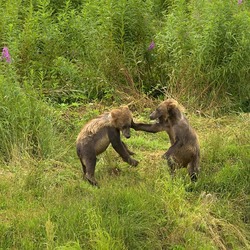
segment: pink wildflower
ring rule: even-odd
[[[152,41],[149,46],[148,49],[149,50],[151,50],[155,48],[155,44],[154,41]]]
[[[9,51],[7,47],[3,47],[1,59],[6,59],[6,62],[10,63],[11,61],[11,57],[9,53]]]
[[[238,0],[238,3],[239,5],[242,4],[243,0]]]

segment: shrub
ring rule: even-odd
[[[247,101],[249,97],[248,71],[247,66],[250,62],[250,49],[249,45],[250,37],[247,27],[250,26],[247,7],[243,5],[238,5],[236,1],[192,1],[188,3],[185,1],[179,0],[173,5],[172,10],[166,17],[165,25],[162,32],[157,35],[157,41],[159,45],[158,53],[162,55],[162,62],[165,69],[166,81],[162,83],[162,87],[166,86],[168,91],[176,95],[181,94],[181,98],[186,99],[193,97],[195,92],[195,101],[203,105],[209,105],[230,99],[234,101],[232,104],[246,109]]]

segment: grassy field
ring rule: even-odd
[[[193,114],[188,115],[189,120],[198,133],[201,146],[201,167],[202,171],[196,184],[190,184],[186,169],[179,170],[174,180],[170,177],[166,163],[161,157],[170,145],[166,133],[151,134],[132,130],[132,136],[125,143],[137,154],[133,157],[141,162],[137,167],[131,167],[122,161],[111,147],[99,157],[96,170],[96,177],[101,187],[100,189],[94,188],[82,179],[81,167],[75,152],[75,140],[84,122],[106,108],[101,106],[93,107],[89,105],[86,110],[68,110],[61,112],[63,123],[68,128],[57,149],[58,155],[47,159],[39,160],[17,151],[7,165],[2,163],[0,170],[0,249],[130,249],[250,249],[250,164],[249,155],[250,127],[250,114],[238,114],[218,118],[197,116]],[[149,110],[145,109],[140,115],[134,111],[134,121],[148,121]]]
[[[66,0],[0,0],[0,204],[0,250],[61,249],[133,250],[142,249],[156,250],[160,249],[185,250],[205,249],[240,250],[250,249],[250,95],[249,73],[250,57],[250,1],[146,0]],[[148,121],[150,109],[166,95],[174,97],[188,109],[188,118],[199,135],[201,147],[201,172],[197,184],[191,184],[186,169],[179,170],[173,180],[170,176],[167,165],[161,156],[169,148],[169,139],[165,133],[152,134],[132,131],[132,137],[126,141],[128,147],[136,153],[135,158],[140,161],[138,167],[130,167],[110,148],[98,158],[96,177],[101,189],[94,188],[82,179],[81,165],[76,155],[75,140],[83,124],[100,113],[122,104],[129,104],[136,121]]]

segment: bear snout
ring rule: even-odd
[[[127,137],[125,138],[130,138],[130,134],[128,134],[123,136]]]
[[[156,115],[156,111],[155,111],[151,113],[149,117],[152,121],[153,120],[157,118]]]
[[[123,130],[122,132],[124,136],[124,137],[129,138],[130,138],[130,132],[128,131]]]

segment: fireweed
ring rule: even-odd
[[[2,53],[1,60],[4,60],[5,58],[6,62],[10,63],[11,61],[11,57],[9,51],[7,47],[3,47]]]
[[[155,48],[155,44],[154,41],[152,41],[149,46],[148,49],[149,50],[151,50]]]

